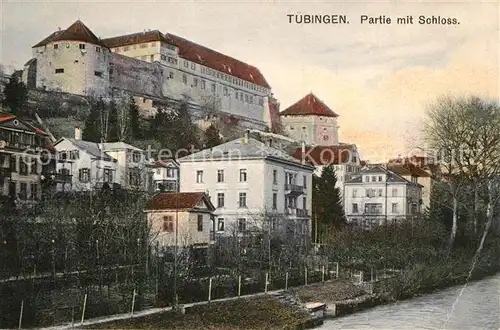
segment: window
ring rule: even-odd
[[[223,89],[223,95],[226,96],[228,95],[228,89],[229,88],[225,87]]]
[[[101,52],[101,48],[100,47],[96,47],[96,52],[99,53]]]
[[[194,78],[193,81],[193,87],[197,87],[198,83],[198,78]]]
[[[150,62],[153,62],[154,60],[154,55],[150,55]]]
[[[54,49],[58,49],[58,44],[54,44],[53,47]]]
[[[377,204],[373,203],[369,203],[365,204],[365,213],[368,214],[381,214],[382,212],[382,204],[378,203]]]
[[[191,63],[191,69],[194,70],[196,69],[196,64],[195,63]]]
[[[106,182],[113,182],[113,171],[111,169],[107,168],[105,168],[103,172],[103,181]]]
[[[240,182],[247,182],[247,174],[246,169],[240,169],[240,173],[239,178]]]
[[[86,168],[81,168],[83,169],[79,169],[79,181],[83,183],[89,182],[90,180],[90,169]]]
[[[307,208],[307,199],[304,195],[302,202],[303,202],[302,207],[303,210],[306,210]]]
[[[173,79],[174,77],[174,73],[173,72],[169,72],[169,79]]]
[[[56,69],[55,70],[56,75],[57,74],[60,73],[64,73],[64,68],[58,68]]]
[[[379,197],[383,196],[383,190],[381,189],[378,190],[378,195]]]
[[[372,176],[371,179],[372,182],[376,182],[376,178],[377,180],[376,176]]]
[[[184,60],[184,67],[187,68],[189,67],[189,62],[186,60]]]
[[[155,47],[156,46],[156,42],[152,42],[151,45],[151,47]]]
[[[396,188],[392,188],[392,197],[397,197],[398,195],[398,189]]]
[[[85,44],[79,44],[79,49],[83,50],[84,48],[85,50]]]
[[[275,210],[277,209],[277,193],[273,193],[272,209]]]
[[[129,184],[132,186],[140,186],[141,182],[141,174],[139,168],[131,168],[129,174]]]
[[[35,200],[38,199],[38,184],[34,183],[32,183],[31,186],[31,199]]]
[[[203,230],[203,216],[204,215],[201,214],[197,215],[197,228],[198,232],[202,232]]]
[[[173,216],[164,216],[163,221],[163,231],[168,232],[174,232],[174,225]]]
[[[246,231],[246,219],[244,218],[239,218],[238,221],[238,231],[241,232]]]
[[[214,83],[213,82],[211,86],[211,90],[214,94],[216,91],[216,84]]]
[[[357,213],[359,212],[358,208],[358,204],[357,203],[353,203],[352,206],[352,213]]]
[[[305,175],[303,175],[303,188],[307,188],[307,176]]]
[[[31,166],[30,170],[31,174],[38,174],[38,163],[36,159],[33,159],[31,163]]]
[[[218,170],[217,173],[217,182],[220,183],[224,182],[224,171],[222,170]]]
[[[382,176],[379,176],[378,179],[379,182],[383,181],[382,180]]]
[[[19,173],[22,175],[27,175],[28,173],[28,165],[26,164],[26,160],[21,158],[20,163],[20,168]]]
[[[219,208],[223,208],[224,206],[225,197],[224,193],[218,193],[217,196],[217,207]]]
[[[277,184],[277,170],[273,170],[273,184]]]
[[[123,50],[126,51],[127,51],[131,48],[129,46],[125,46]]]
[[[148,46],[148,44],[142,44],[141,43],[140,48],[147,48]]]
[[[175,172],[173,168],[167,168],[167,177],[169,178],[173,178],[174,176],[174,172]]]
[[[245,102],[248,103],[249,101],[248,94],[245,94],[244,98],[245,96]]]
[[[224,218],[218,218],[218,222],[217,231],[224,231]]]
[[[240,208],[245,207],[247,206],[247,202],[246,197],[247,197],[245,192],[241,192],[240,194],[239,192],[239,206]]]
[[[166,56],[164,55],[160,55],[161,60],[165,61],[166,60]]]
[[[398,203],[392,203],[392,213],[398,213]]]
[[[205,80],[201,80],[201,89],[204,90],[205,88]]]
[[[19,198],[22,200],[26,200],[27,198],[27,183],[21,182],[20,185],[20,189]]]
[[[157,168],[156,170],[156,174],[159,175],[161,174],[161,168]]]
[[[203,172],[204,171],[201,170],[197,171],[196,176],[196,182],[199,183],[203,183]]]
[[[329,137],[328,135],[324,135],[323,138],[324,141],[326,141],[330,138]]]
[[[263,98],[261,97],[259,97],[259,101],[258,102],[260,106],[263,106],[264,102]]]
[[[238,95],[239,95],[238,91],[235,91],[235,99],[238,100]]]
[[[132,157],[133,162],[137,163],[140,162],[141,158],[141,154],[138,152],[133,152]]]
[[[357,191],[358,190],[354,189],[352,191],[352,197],[355,198],[357,197]]]
[[[104,72],[98,71],[94,71],[94,75],[100,77],[102,77],[103,73]]]
[[[183,82],[183,84],[187,84],[187,76],[184,74],[182,78]]]

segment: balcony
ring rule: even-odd
[[[285,186],[285,192],[286,194],[295,195],[300,195],[305,193],[305,187],[299,185],[286,183]]]
[[[303,209],[291,208],[285,208],[285,214],[299,217],[308,217],[308,210]]]

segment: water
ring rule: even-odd
[[[466,330],[479,329],[500,329],[500,274],[477,282],[469,283],[460,297],[458,297],[463,286],[459,286],[413,299],[389,304],[340,318],[326,321],[319,329],[329,330],[338,329],[460,329]],[[453,303],[455,305],[452,313]]]

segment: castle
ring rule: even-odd
[[[187,100],[195,113],[202,114],[209,109],[245,128],[264,130],[269,129],[274,130],[279,124],[279,104],[273,96],[270,86],[258,68],[190,41],[174,35],[154,30],[103,39],[98,38],[82,21],[78,20],[65,30],[59,29],[32,47],[33,58],[26,63],[23,70],[22,78],[28,88],[49,91],[56,91],[79,95],[89,95],[109,97],[125,94],[134,96],[142,111],[154,115],[156,105]]]

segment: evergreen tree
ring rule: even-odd
[[[130,124],[131,134],[132,138],[137,139],[141,139],[142,137],[142,133],[140,128],[140,124],[139,119],[140,121],[139,109],[133,97],[131,95],[129,102],[129,112]]]
[[[205,130],[204,135],[204,139],[205,147],[210,148],[214,147],[221,144],[223,142],[220,136],[219,130],[217,129],[213,123]]]
[[[18,75],[13,74],[10,78],[8,83],[5,86],[3,93],[4,93],[4,97],[2,101],[2,105],[9,108],[12,114],[20,116],[27,115],[26,109],[24,109],[27,103],[28,91],[24,83],[19,80]]]
[[[313,193],[314,213],[318,226],[317,230],[319,236],[323,235],[327,230],[334,228],[341,228],[345,223],[345,217],[341,197],[341,193],[339,188],[335,187],[337,179],[334,166],[331,164],[323,168],[321,175],[320,177],[313,176]]]
[[[101,142],[102,135],[101,134],[101,115],[105,110],[105,104],[103,99],[99,98],[98,100],[94,100],[90,101],[91,108],[88,116],[85,122],[85,126],[82,135],[82,139],[86,141],[97,142],[97,143]]]
[[[106,135],[106,141],[109,142],[115,142],[119,141],[119,131],[118,114],[118,110],[116,102],[112,99],[106,107],[107,109],[107,118],[106,126],[107,130]]]

